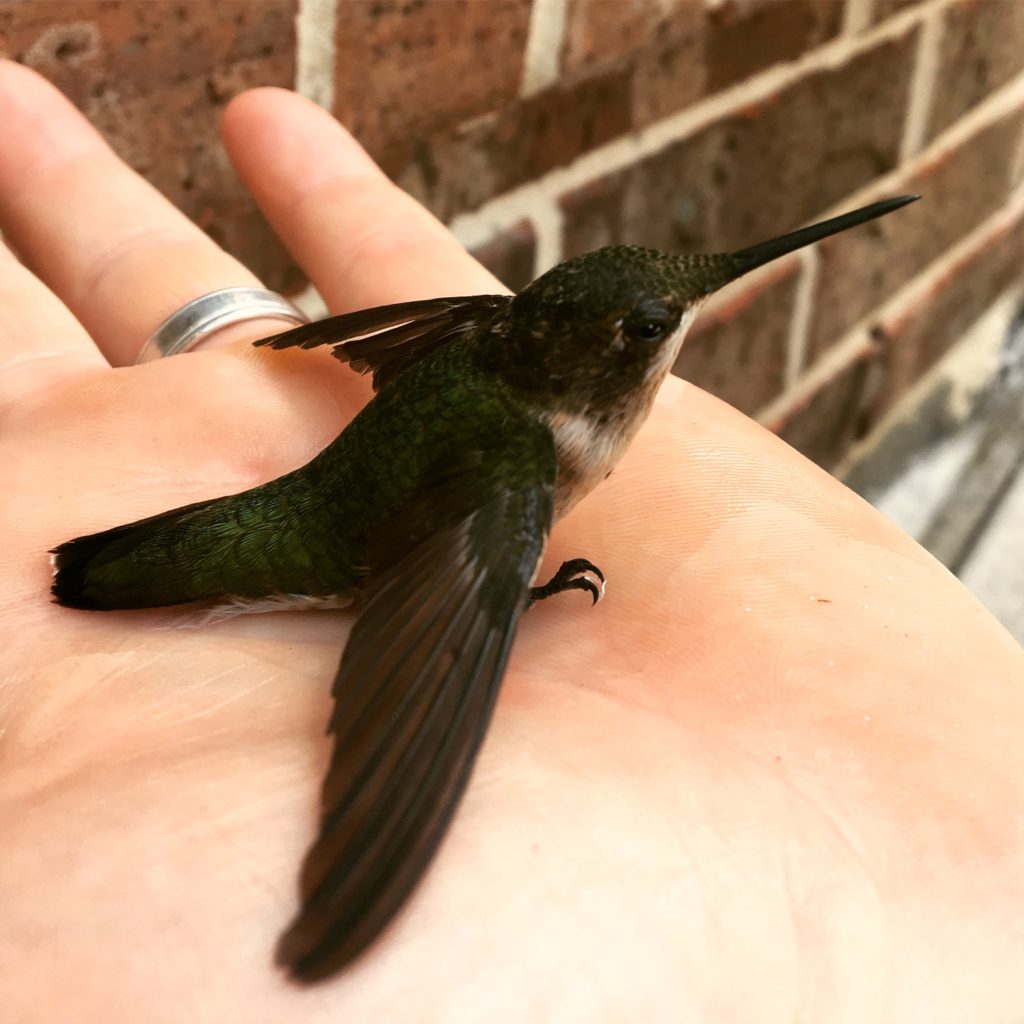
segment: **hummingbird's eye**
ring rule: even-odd
[[[631,337],[648,342],[653,342],[661,339],[667,331],[667,325],[653,321],[647,321],[640,324],[630,327],[628,331]]]
[[[658,342],[664,338],[678,321],[678,316],[660,300],[649,300],[637,306],[623,321],[622,326],[624,334],[631,339],[649,344]]]

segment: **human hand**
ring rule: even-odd
[[[607,599],[592,610],[585,595],[546,602],[524,617],[495,716],[465,800],[425,881],[378,944],[345,974],[309,991],[292,986],[271,964],[274,941],[295,910],[298,865],[315,831],[331,679],[352,618],[348,613],[275,613],[180,630],[172,612],[83,613],[49,604],[47,549],[68,538],[258,483],[304,463],[335,436],[368,396],[368,384],[322,352],[266,352],[248,344],[281,324],[248,322],[200,351],[134,368],[135,354],[158,322],[194,296],[254,279],[122,165],[67,102],[27,69],[0,64],[0,227],[27,267],[0,251],[0,466],[4,466],[0,819],[0,934],[5,952],[0,1001],[12,1021],[359,1020],[999,1020],[1019,1011],[1024,840],[1024,654],[954,578],[871,508],[738,412],[679,380],[666,383],[650,421],[615,474],[555,530],[540,579],[567,557],[591,557],[610,578]],[[495,284],[426,213],[386,182],[343,129],[307,101],[275,89],[240,96],[224,115],[225,142],[242,178],[336,313],[416,297],[494,291]]]

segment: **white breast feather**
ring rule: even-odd
[[[651,364],[642,384],[628,399],[628,416],[608,418],[606,410],[604,420],[588,411],[579,413],[557,410],[545,413],[544,418],[553,435],[560,467],[571,467],[573,480],[570,489],[564,486],[556,486],[556,516],[563,516],[584,496],[611,472],[647,416],[659,387],[675,362],[683,340],[699,309],[697,304],[686,311],[672,336],[662,344],[658,356]]]

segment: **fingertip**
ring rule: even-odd
[[[354,137],[330,113],[299,94],[278,87],[261,87],[239,94],[227,106],[222,117],[221,127],[226,149],[236,169],[258,200],[271,197],[280,189],[288,193],[313,191],[338,174],[384,178],[383,173]],[[317,159],[311,161],[310,153],[316,151]]]
[[[0,57],[0,92],[6,92],[16,86],[23,88],[38,88],[43,85],[57,91],[44,77],[33,69],[14,60],[4,57]]]
[[[64,129],[72,122],[98,140],[99,136],[72,102],[56,85],[35,69],[6,58],[0,58],[0,122],[4,127],[5,143],[9,143],[9,132],[13,123],[30,124],[34,131],[42,134],[53,124],[58,122]]]
[[[3,127],[4,146],[0,148],[0,175],[5,172],[20,176],[37,173],[45,166],[82,150],[99,148],[106,145],[102,138],[62,92],[41,74],[30,68],[8,59],[0,59],[0,123]]]
[[[311,102],[300,95],[286,88],[274,86],[260,86],[249,89],[237,94],[230,99],[221,114],[220,119],[223,131],[235,132],[242,129],[257,127],[263,118],[273,116],[290,116],[301,115],[301,110]]]
[[[502,286],[473,260],[434,216],[390,181],[351,134],[331,114],[304,97],[278,88],[259,88],[240,95],[227,107],[222,124],[225,146],[237,172],[283,241],[317,286],[332,310],[339,312],[416,298],[501,290]]]

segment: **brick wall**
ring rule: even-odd
[[[94,121],[123,156],[276,289],[297,291],[302,279],[234,179],[216,142],[216,113],[235,92],[258,83],[295,87],[337,113],[397,181],[451,223],[461,239],[514,288],[566,255],[622,240],[689,252],[737,247],[888,194],[920,190],[926,201],[767,267],[714,298],[685,346],[676,371],[758,417],[820,463],[833,466],[1004,290],[1024,276],[1024,0],[323,0],[23,0],[0,0],[0,52],[31,65],[56,82]]]

